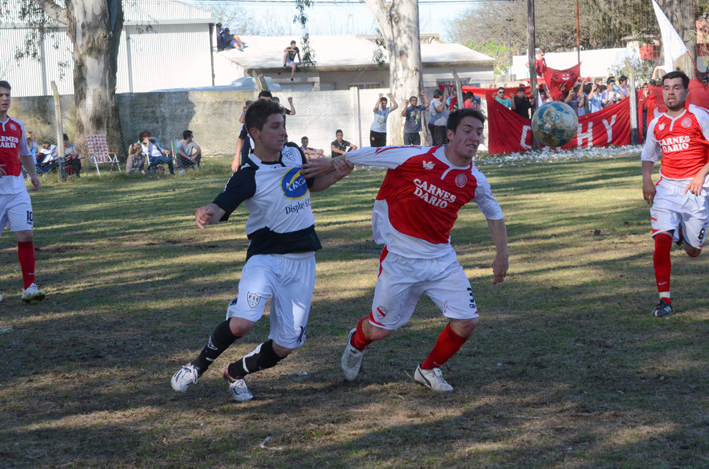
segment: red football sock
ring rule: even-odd
[[[35,283],[35,276],[34,272],[35,268],[35,259],[33,243],[32,241],[28,242],[18,242],[18,255],[23,277],[24,289],[26,289],[33,283]]]
[[[653,259],[656,280],[658,291],[661,293],[670,291],[671,263],[671,259],[670,254],[672,246],[672,239],[669,235],[663,234],[659,234],[655,236],[655,249]]]
[[[373,341],[369,339],[364,335],[363,328],[363,323],[369,319],[367,315],[359,321],[356,328],[356,332],[352,336],[350,344],[356,349],[360,351],[363,351],[365,347],[372,343]]]
[[[439,368],[455,354],[467,340],[467,337],[461,337],[453,331],[449,323],[439,336],[436,344],[431,352],[421,366],[422,369],[429,370],[435,368]]]

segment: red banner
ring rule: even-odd
[[[555,101],[562,101],[564,91],[572,89],[577,82],[580,75],[580,69],[581,63],[578,63],[577,65],[568,69],[560,70],[549,68],[546,69],[544,73],[544,78],[550,94],[550,98]]]
[[[569,150],[577,148],[598,147],[605,147],[613,145],[629,145],[631,141],[630,122],[630,110],[629,99],[625,99],[598,112],[579,117],[579,124],[577,136],[568,144],[561,148]],[[522,117],[494,100],[491,94],[487,94],[487,101],[489,122],[488,143],[489,154],[502,154],[528,151],[532,149],[532,138],[531,121]]]

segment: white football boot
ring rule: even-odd
[[[46,296],[45,292],[39,290],[36,284],[32,283],[28,288],[24,290],[21,298],[23,302],[28,303],[34,300],[38,301],[42,301]]]
[[[351,330],[347,340],[347,344],[341,359],[341,364],[346,380],[352,381],[356,378],[360,370],[364,352],[358,350],[351,345],[351,338],[357,329],[355,328]]]
[[[243,378],[237,379],[232,378],[228,373],[228,368],[224,374],[224,378],[228,385],[229,391],[233,399],[238,402],[244,402],[252,400],[253,396],[249,390],[244,379]]]
[[[194,367],[191,363],[184,366],[173,375],[171,381],[172,388],[176,391],[181,392],[186,392],[189,386],[197,383],[199,377],[199,373],[196,367]]]
[[[420,364],[415,371],[414,380],[423,385],[436,392],[449,392],[453,391],[453,387],[448,384],[442,376],[440,368],[434,368],[430,370],[421,369]]]

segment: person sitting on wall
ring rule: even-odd
[[[157,138],[154,138],[150,132],[146,130],[140,134],[140,140],[143,152],[148,156],[150,166],[156,166],[161,163],[167,163],[170,173],[174,175],[174,165],[169,151],[162,148]]]
[[[224,33],[224,39],[227,49],[238,48],[238,50],[243,51],[244,45],[240,38],[236,35],[231,34],[229,28],[225,28]]]
[[[294,80],[294,75],[296,71],[297,65],[302,62],[299,49],[296,45],[296,41],[292,40],[290,43],[290,46],[284,49],[283,62],[283,67],[287,69],[287,68],[291,68],[291,74],[290,81],[293,82]],[[295,62],[296,55],[298,59],[298,62]]]

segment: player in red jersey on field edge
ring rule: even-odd
[[[33,242],[33,215],[30,197],[27,191],[22,173],[23,165],[36,191],[41,185],[35,170],[34,159],[28,146],[24,127],[21,122],[8,116],[8,111],[11,101],[11,85],[5,81],[0,81],[0,234],[8,224],[10,229],[14,233],[18,243],[18,254],[23,277],[24,291],[21,298],[28,303],[34,300],[40,301],[45,298],[45,293],[39,290],[35,283],[35,260]]]
[[[660,317],[673,313],[670,291],[671,261],[670,253],[673,241],[682,244],[689,257],[698,257],[704,245],[706,232],[709,222],[709,204],[707,199],[706,178],[709,171],[709,114],[705,109],[692,105],[685,105],[690,79],[681,71],[674,71],[663,76],[663,99],[668,110],[651,121],[648,126],[647,139],[642,153],[643,197],[651,207],[652,233],[655,243],[653,260],[657,287],[661,299],[651,314]],[[662,152],[662,162],[659,181],[655,185],[652,180],[653,166],[658,159]]]
[[[437,392],[448,392],[454,390],[442,376],[440,367],[456,353],[471,335],[478,323],[478,311],[470,283],[450,243],[450,232],[462,207],[469,202],[475,202],[486,218],[497,253],[492,265],[494,283],[503,282],[508,269],[508,252],[505,222],[499,205],[492,195],[488,181],[472,162],[482,138],[485,118],[478,110],[462,109],[449,115],[447,129],[449,144],[435,147],[406,146],[400,147],[366,148],[348,153],[341,157],[356,165],[378,166],[388,169],[375,203],[372,220],[374,239],[378,244],[385,244],[381,257],[371,313],[360,320],[355,328],[351,330],[341,363],[346,379],[354,380],[359,372],[365,347],[375,341],[383,339],[408,322],[421,295],[426,293],[449,320],[429,356],[416,368],[414,380]],[[332,160],[318,159],[303,167],[307,175],[332,172]]]

